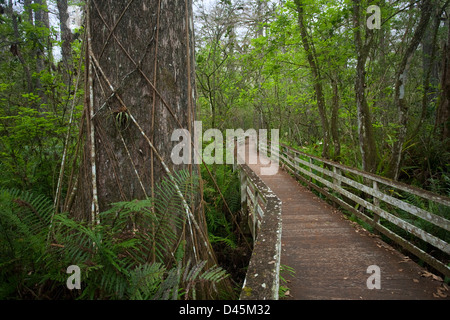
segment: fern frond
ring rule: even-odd
[[[200,275],[200,279],[206,281],[211,281],[209,282],[217,283],[228,277],[227,271],[220,267],[216,266],[214,266],[206,271]]]
[[[180,280],[180,274],[181,262],[176,268],[172,268],[168,273],[165,279],[161,283],[156,293],[152,296],[151,300],[168,300],[171,295],[173,300],[178,299],[178,291]]]
[[[160,263],[154,263],[152,264],[145,264],[136,268],[130,272],[128,292],[127,293],[131,300],[145,300],[149,299],[154,296],[163,280],[164,275],[166,271],[165,267]]]
[[[214,266],[203,272],[202,271],[205,266],[207,262],[203,261],[191,266],[189,260],[187,265],[186,265],[182,280],[184,284],[186,300],[191,292],[192,294],[192,298],[196,300],[196,284],[203,282],[208,282],[214,285],[223,280],[228,276],[227,272],[220,267]]]

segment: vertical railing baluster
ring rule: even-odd
[[[339,175],[339,176],[341,175],[341,171],[340,168],[334,167],[333,166],[333,171],[335,175]],[[333,177],[333,184],[336,185],[340,187],[341,185],[341,180],[339,179],[335,179],[337,178]]]
[[[242,170],[240,170],[240,178],[241,198],[241,204],[242,212],[248,212],[247,209],[248,209],[247,198],[247,185],[248,185],[247,181],[247,177],[244,171]]]
[[[374,196],[373,197],[373,203],[376,207],[380,208],[380,201],[378,197]],[[375,191],[379,191],[378,186],[378,185],[377,181],[372,180],[372,186]],[[376,213],[372,213],[374,214],[373,219],[374,223],[378,224],[379,223],[379,219],[380,217]]]

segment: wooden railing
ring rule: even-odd
[[[253,171],[245,164],[238,164],[240,174],[241,188],[241,197],[242,211],[248,214],[248,222],[254,241],[253,249],[246,276],[240,297],[241,300],[278,300],[281,245],[281,201]]]
[[[450,198],[442,196],[408,185],[394,181],[331,161],[304,153],[282,144],[277,148],[279,155],[280,165],[298,179],[347,210],[354,214],[359,218],[446,276],[450,277],[449,259],[450,255],[450,222],[448,218],[450,214]],[[269,154],[267,146],[260,144],[260,149]],[[434,248],[425,250],[418,248],[430,245]],[[434,214],[426,208],[434,207]],[[431,250],[438,254],[430,255]]]

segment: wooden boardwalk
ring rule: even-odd
[[[341,212],[318,197],[280,168],[276,175],[260,175],[261,164],[248,164],[251,168],[282,201],[282,245],[281,264],[295,269],[295,275],[281,274],[289,281],[286,285],[290,288],[287,299],[306,300],[312,299],[331,300],[348,299],[357,300],[361,299],[406,300],[449,299],[450,292],[446,291],[441,281],[435,280],[431,274],[384,242],[378,237],[368,232],[355,223],[347,219]],[[368,289],[367,280],[373,273],[367,273],[368,266],[377,265],[380,269],[380,289]]]

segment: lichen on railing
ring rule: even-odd
[[[259,177],[245,164],[240,164],[239,167],[241,178],[241,201],[245,210],[248,214],[250,227],[254,240],[254,245],[246,276],[240,297],[241,300],[278,300],[281,245],[281,234],[282,230],[281,217],[281,201]]]

